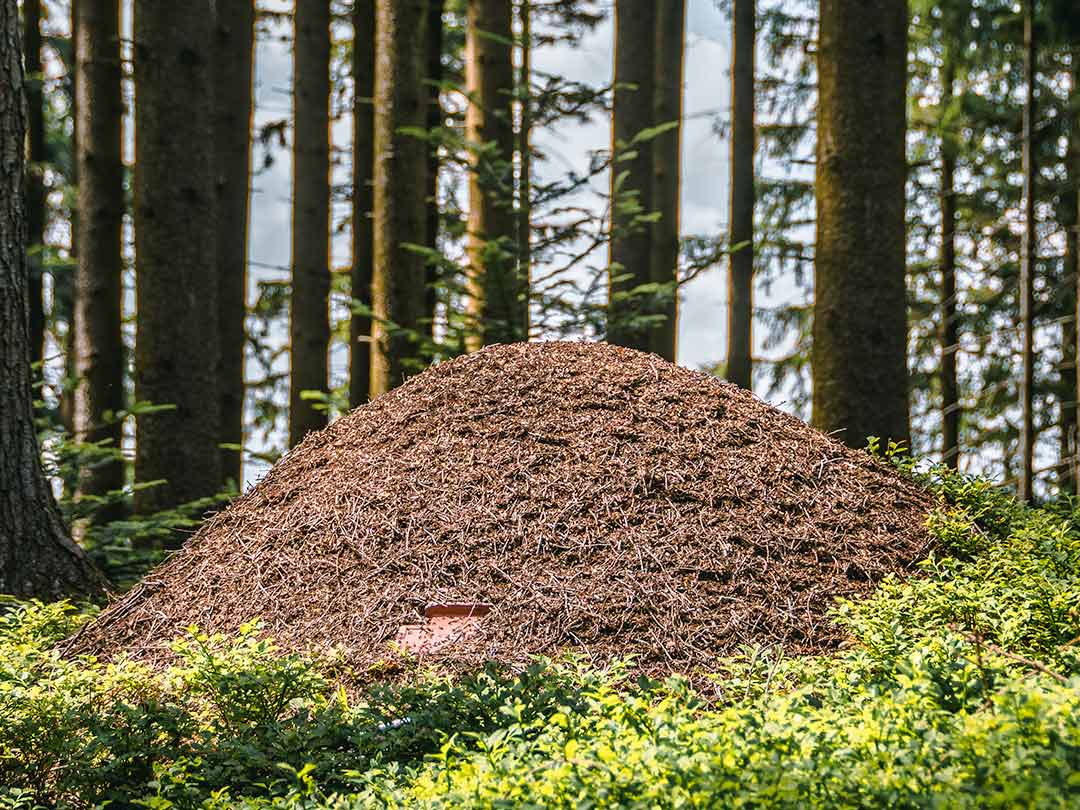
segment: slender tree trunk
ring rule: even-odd
[[[653,95],[653,122],[656,127],[675,122],[678,126],[657,136],[652,147],[651,209],[659,214],[659,219],[653,227],[650,262],[652,283],[670,288],[669,294],[661,297],[658,308],[664,319],[650,330],[650,350],[671,362],[675,361],[677,340],[680,174],[684,47],[686,0],[656,0]]]
[[[518,144],[518,164],[517,245],[518,277],[527,289],[531,289],[531,268],[532,262],[531,237],[532,157],[531,151],[532,115],[531,77],[532,73],[532,9],[531,0],[519,0],[518,9],[521,37],[521,57],[518,81],[519,115]],[[526,304],[526,338],[530,332],[529,308]]]
[[[940,203],[942,220],[941,263],[942,286],[941,291],[941,330],[940,334],[942,409],[943,463],[954,470],[958,468],[960,411],[957,364],[959,340],[957,317],[956,252],[956,234],[957,202],[954,182],[956,167],[956,145],[951,132],[942,132],[941,193]],[[943,120],[952,103],[956,73],[951,47],[947,45],[944,57],[941,104]]]
[[[1069,328],[1065,329],[1063,337],[1065,368],[1062,376],[1064,405],[1062,417],[1063,431],[1062,462],[1066,469],[1063,490],[1070,494],[1080,494],[1080,410],[1080,369],[1077,364],[1080,359],[1080,240],[1080,108],[1074,108],[1070,121],[1067,178],[1068,193],[1072,200],[1073,219],[1066,238],[1066,278],[1072,277],[1072,321],[1065,321]],[[1080,56],[1073,56],[1071,75],[1071,98],[1080,100]],[[1074,43],[1074,54],[1080,54],[1080,43]]]
[[[329,160],[330,48],[330,11],[328,2],[297,3],[295,18],[294,83],[293,214],[292,245],[292,283],[290,317],[290,379],[289,444],[294,447],[310,431],[325,427],[328,415],[303,398],[303,391],[326,391],[328,380],[330,262],[329,247],[330,165]]]
[[[136,161],[134,179],[137,295],[136,364],[136,399],[171,408],[137,417],[136,482],[166,480],[165,484],[136,492],[136,510],[143,515],[217,493],[221,479],[219,442],[220,426],[218,307],[211,53],[214,31],[213,4],[208,0],[166,3],[155,0],[134,0],[134,19],[136,107],[135,112]]]
[[[218,217],[217,268],[219,283],[218,317],[221,358],[220,374],[222,442],[221,457],[222,484],[232,483],[239,488],[242,481],[243,412],[244,408],[244,371],[250,157],[252,117],[252,86],[255,13],[253,0],[217,2],[216,35],[214,55],[215,97],[214,141],[215,145]]]
[[[124,349],[122,335],[122,224],[125,207],[121,131],[124,109],[121,91],[121,65],[118,3],[113,0],[81,0],[77,8],[75,81],[79,138],[77,145],[79,228],[74,232],[76,249],[74,330],[75,370],[79,381],[74,392],[74,418],[76,437],[85,442],[106,442],[115,449],[121,447],[122,427],[115,415],[125,408],[124,375]],[[79,485],[82,494],[99,495],[122,488],[125,482],[124,464],[118,459],[84,470]],[[98,517],[103,522],[120,518],[122,509],[115,507]]]
[[[513,159],[515,144],[512,109],[514,89],[512,50],[512,0],[468,0],[465,62],[466,82],[469,99],[466,114],[466,137],[473,149],[469,177],[468,249],[470,314],[474,323],[465,343],[470,351],[489,344],[514,342],[526,338],[525,292],[518,276],[513,246],[516,238],[516,227],[513,206]]]
[[[632,295],[633,289],[651,282],[652,228],[634,219],[649,210],[652,198],[652,141],[631,145],[635,137],[652,126],[654,63],[651,52],[655,46],[656,26],[656,3],[643,0],[615,0],[615,43],[614,92],[612,116],[611,229],[607,341],[645,351],[650,351],[650,328],[634,320],[648,310],[641,297]]]
[[[25,201],[27,193],[25,154],[26,117],[17,0],[1,0],[0,9],[0,177],[5,192],[0,199],[0,593],[49,599],[72,595],[100,594],[105,583],[80,548],[68,537],[41,466],[31,405],[29,293],[27,274]]]
[[[1032,498],[1034,453],[1033,387],[1034,383],[1033,305],[1034,279],[1037,248],[1036,240],[1035,199],[1036,166],[1033,145],[1035,110],[1034,88],[1036,75],[1034,28],[1034,0],[1024,0],[1024,53],[1025,97],[1023,118],[1022,151],[1024,230],[1022,235],[1019,290],[1022,343],[1022,369],[1019,390],[1020,405],[1022,410],[1019,442],[1021,459],[1018,492],[1020,499],[1026,501]]]
[[[52,273],[53,299],[50,315],[55,329],[57,321],[63,320],[67,323],[63,349],[65,373],[65,381],[60,391],[58,415],[67,435],[76,435],[74,386],[78,376],[75,337],[77,326],[75,322],[75,273]],[[78,80],[78,63],[75,47],[79,34],[79,0],[69,0],[69,19],[71,30],[71,56],[69,65],[71,93],[69,98],[71,106],[72,134],[70,145],[71,154],[77,157],[73,160],[71,181],[75,188],[79,188],[78,150],[81,140],[79,130],[79,111],[76,87]],[[69,211],[70,245],[71,260],[77,262],[78,254],[79,210],[77,204]]]
[[[40,29],[42,7],[41,0],[23,0],[26,97],[28,108],[28,122],[29,160],[26,208],[29,245],[28,263],[30,298],[30,345],[32,362],[40,363],[44,355],[45,319],[43,299],[45,207],[44,163],[46,159],[45,146],[43,94],[42,90],[43,68],[41,53],[42,41]]]
[[[428,82],[428,105],[426,126],[429,132],[444,125],[444,113],[441,102],[440,84],[443,78],[442,60],[444,31],[443,20],[445,0],[428,0],[426,75]],[[428,247],[437,250],[439,246],[440,213],[439,206],[439,173],[440,165],[438,144],[431,146],[428,151],[427,180],[426,228]],[[434,338],[435,322],[438,298],[439,268],[430,263],[426,268],[425,281],[426,295],[425,317],[429,323],[430,333]]]
[[[354,90],[352,248],[351,297],[367,307],[371,306],[373,247],[372,225],[374,152],[373,147],[375,111],[373,103],[375,70],[376,0],[355,0],[353,20],[354,32],[353,63]],[[350,322],[350,406],[355,407],[368,401],[371,385],[371,316],[354,312]]]
[[[909,437],[906,309],[905,292],[905,110],[908,4],[894,0],[821,0],[818,62],[819,94],[817,113],[817,232],[815,262],[815,303],[813,333],[813,423],[825,431],[843,431],[841,439],[853,447],[865,446],[868,435],[906,443]]]
[[[377,0],[375,99],[373,262],[372,300],[375,315],[372,349],[371,396],[377,396],[402,382],[407,371],[419,370],[417,339],[425,312],[425,265],[423,257],[408,249],[408,243],[425,244],[426,232],[427,149],[424,142],[402,128],[422,128],[426,123],[427,94],[422,84],[427,16],[427,0]]]
[[[732,114],[730,220],[728,284],[728,356],[725,379],[747,389],[752,389],[752,337],[753,303],[755,179],[755,121],[754,54],[756,35],[756,15],[755,0],[734,0],[732,74]]]

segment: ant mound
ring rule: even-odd
[[[908,573],[932,548],[925,520],[933,498],[871,455],[848,448],[732,385],[643,353],[599,343],[549,342],[497,346],[438,365],[308,437],[282,459],[259,484],[205,523],[196,536],[74,639],[69,650],[161,662],[170,657],[168,643],[192,624],[207,632],[230,632],[258,616],[266,633],[290,649],[339,648],[358,668],[392,669],[403,655],[454,668],[492,659],[518,664],[532,655],[574,651],[597,663],[632,655],[642,671],[700,673],[743,645],[778,644],[792,654],[834,649],[844,634],[828,617],[837,598],[863,594],[888,573]]]

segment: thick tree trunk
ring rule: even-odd
[[[1033,142],[1035,119],[1035,100],[1034,91],[1036,72],[1034,30],[1034,0],[1024,0],[1024,53],[1025,99],[1023,116],[1022,155],[1024,228],[1021,244],[1019,291],[1022,346],[1022,366],[1019,390],[1021,417],[1019,442],[1020,458],[1020,469],[1018,481],[1018,494],[1021,500],[1030,500],[1032,496],[1035,435],[1033,411],[1034,381],[1033,302],[1036,255],[1035,188],[1037,170]]]
[[[74,330],[75,368],[78,381],[74,394],[74,420],[76,435],[83,442],[105,442],[119,449],[122,437],[121,423],[114,416],[125,407],[124,376],[124,349],[122,335],[122,281],[121,230],[125,207],[121,137],[122,116],[119,8],[115,0],[81,0],[77,8],[75,80],[79,138],[77,145],[79,227],[75,232],[76,253]],[[125,482],[124,464],[118,459],[84,471],[80,478],[80,492],[98,496],[122,488]],[[114,507],[98,517],[103,522],[121,517],[121,510]]]
[[[674,122],[679,125],[656,137],[652,147],[652,164],[651,209],[659,214],[659,219],[653,227],[650,262],[652,282],[672,288],[669,296],[661,299],[658,309],[665,319],[650,330],[650,350],[673,363],[676,357],[677,331],[680,177],[684,48],[686,0],[657,0],[654,59],[653,100],[653,122],[656,127]]]
[[[526,289],[531,289],[531,266],[532,262],[531,235],[532,162],[531,158],[532,110],[531,80],[532,70],[532,9],[531,0],[519,0],[518,7],[521,40],[520,49],[520,70],[518,79],[519,125],[517,137],[518,165],[517,234],[516,238],[518,277]],[[526,303],[526,338],[529,331],[529,309]]]
[[[842,431],[841,439],[853,447],[865,446],[868,435],[906,443],[909,436],[905,267],[905,104],[908,18],[906,3],[893,0],[821,0],[818,62],[819,94],[817,117],[817,226],[813,339],[813,423],[825,431]]]
[[[651,282],[652,230],[648,225],[634,222],[636,216],[648,212],[652,198],[652,141],[629,146],[635,137],[653,126],[654,49],[656,33],[656,3],[645,0],[615,0],[615,83],[612,116],[611,230],[607,340],[612,343],[646,351],[650,351],[650,328],[634,320],[647,310],[640,296],[630,296],[633,289]]]
[[[428,0],[426,75],[428,91],[427,128],[429,132],[444,124],[444,114],[441,102],[440,83],[443,78],[442,56],[444,47],[443,40],[444,29],[443,20],[445,0]],[[439,194],[439,175],[440,163],[438,145],[432,145],[428,150],[426,220],[427,245],[437,251],[440,225]],[[428,323],[430,333],[434,338],[435,322],[438,297],[439,269],[433,263],[426,267],[425,282],[425,317]]]
[[[352,244],[351,297],[370,308],[371,302],[373,249],[372,230],[374,148],[374,103],[376,0],[355,0],[353,20],[354,32],[353,63],[354,91]],[[350,322],[350,406],[355,407],[368,401],[371,385],[371,316],[354,312]]]
[[[734,0],[733,19],[732,86],[732,127],[730,173],[730,217],[728,285],[728,351],[726,379],[746,389],[752,389],[752,346],[755,182],[755,121],[754,52],[756,36],[756,15],[755,0]]]
[[[377,0],[375,103],[375,144],[373,245],[374,249],[372,297],[375,320],[373,327],[371,390],[372,398],[403,382],[405,372],[418,370],[418,348],[416,338],[422,328],[425,309],[425,260],[407,247],[408,243],[424,244],[426,239],[426,209],[427,148],[424,142],[402,128],[421,128],[426,124],[427,93],[423,86],[427,14],[427,0]]]
[[[0,200],[0,593],[48,599],[74,595],[95,595],[102,591],[104,582],[80,548],[68,537],[41,467],[31,405],[29,300],[27,279],[25,198],[27,193],[25,154],[26,117],[17,4],[14,0],[1,0],[0,9],[0,177],[5,193]]]
[[[960,412],[958,384],[957,359],[959,339],[957,317],[956,238],[957,201],[954,182],[956,167],[956,145],[951,133],[942,132],[941,187],[940,203],[942,220],[941,249],[941,331],[940,335],[942,411],[943,463],[954,470],[958,468]],[[947,45],[943,69],[942,104],[943,117],[952,104],[955,79],[955,66]]]
[[[329,159],[330,47],[330,11],[328,2],[298,3],[295,15],[294,76],[293,216],[292,243],[292,283],[290,313],[290,381],[289,444],[294,447],[310,431],[325,427],[328,415],[302,396],[304,391],[326,391],[328,383],[330,262],[329,247],[330,166]]]
[[[469,98],[466,114],[466,137],[473,149],[469,177],[468,258],[469,264],[469,309],[473,325],[465,345],[471,351],[488,344],[515,342],[526,338],[525,291],[518,277],[514,247],[516,227],[513,205],[513,160],[515,145],[512,110],[514,87],[512,51],[512,0],[468,0],[465,60],[467,93]]]
[[[136,399],[171,408],[137,417],[136,482],[166,480],[165,484],[136,492],[136,511],[145,514],[217,493],[221,479],[219,442],[220,420],[217,271],[211,52],[214,32],[213,4],[208,0],[164,4],[156,0],[135,0],[134,19],[136,108],[135,131],[136,160],[134,179],[137,290]]]
[[[30,297],[29,302],[31,362],[39,363],[44,356],[45,314],[43,300],[45,206],[44,163],[46,159],[45,145],[43,93],[42,89],[43,67],[41,53],[42,41],[40,29],[42,7],[41,0],[24,0],[23,7],[26,97],[28,108],[28,132],[29,160],[26,207],[29,246],[28,263]]]
[[[214,141],[215,145],[218,218],[217,268],[219,282],[218,305],[220,353],[221,443],[239,448],[243,443],[244,371],[248,228],[253,62],[255,13],[253,0],[232,0],[217,3],[216,34],[214,55],[215,93]],[[222,484],[232,481],[238,488],[242,481],[242,450],[223,447],[221,451]]]

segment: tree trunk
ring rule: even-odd
[[[1065,469],[1062,490],[1068,494],[1080,494],[1080,415],[1077,410],[1080,405],[1080,370],[1077,365],[1080,360],[1080,294],[1080,109],[1074,109],[1069,122],[1069,145],[1066,170],[1068,194],[1071,198],[1072,219],[1066,235],[1066,257],[1065,278],[1072,278],[1072,319],[1066,321],[1063,338],[1064,367],[1062,376],[1063,390],[1063,404],[1062,463]],[[1080,98],[1080,58],[1073,58],[1071,74],[1071,98]]]
[[[515,145],[513,110],[514,76],[512,54],[512,0],[468,0],[465,64],[467,91],[469,98],[466,114],[466,137],[471,146],[469,182],[468,250],[469,274],[469,308],[473,325],[465,343],[470,352],[484,345],[515,342],[526,338],[525,313],[525,292],[518,276],[513,246],[517,235],[513,203],[513,160]]]
[[[122,427],[115,415],[125,408],[124,373],[124,349],[122,335],[122,224],[125,207],[121,137],[124,109],[121,92],[119,7],[115,0],[82,0],[77,6],[75,87],[79,137],[76,148],[80,221],[73,238],[76,249],[74,330],[75,370],[78,381],[74,394],[74,424],[77,437],[84,442],[106,442],[115,449],[121,447]],[[126,471],[120,459],[83,470],[78,487],[84,495],[102,495],[124,487]],[[104,522],[121,517],[121,508],[111,508],[97,518]]]
[[[58,414],[61,424],[68,435],[76,435],[74,381],[77,380],[77,350],[75,344],[75,277],[75,273],[52,273],[53,298],[51,315],[54,327],[59,319],[67,322],[63,351],[65,371],[65,382],[60,391]],[[70,0],[69,6],[72,52],[68,68],[70,79],[70,116],[72,120],[71,152],[73,156],[71,184],[78,190],[79,176],[77,155],[80,141],[78,99],[75,90],[78,80],[77,56],[74,52],[79,33],[79,0]],[[69,210],[70,248],[72,261],[77,262],[78,252],[79,212],[77,204]]]
[[[616,0],[614,8],[615,42],[614,92],[612,115],[611,228],[607,341],[645,351],[650,351],[650,328],[638,319],[645,309],[641,296],[632,295],[632,291],[651,282],[652,228],[634,219],[649,210],[652,198],[652,141],[631,145],[634,138],[653,125],[653,89],[654,61],[652,57],[656,35],[656,3],[642,0]]]
[[[732,88],[732,110],[730,217],[728,288],[728,355],[725,379],[747,389],[752,389],[752,337],[753,303],[755,178],[755,119],[754,54],[756,35],[756,15],[755,0],[734,0],[733,21]]]
[[[376,396],[403,382],[405,372],[419,370],[417,341],[425,311],[425,261],[408,248],[408,243],[425,244],[427,151],[425,143],[402,128],[422,128],[426,122],[427,94],[423,86],[427,7],[427,0],[377,0],[376,44],[373,239],[374,250],[372,295],[374,312],[371,396]]]
[[[531,0],[519,0],[518,9],[521,37],[520,52],[521,56],[518,83],[519,115],[518,142],[518,169],[517,234],[516,238],[518,277],[526,289],[531,289],[531,226],[532,162],[531,157],[532,109],[531,78],[532,72],[532,11]],[[529,332],[529,309],[526,303],[526,338]]]
[[[680,173],[684,49],[686,0],[656,0],[653,99],[653,121],[655,126],[663,126],[673,122],[678,126],[657,136],[652,145],[652,164],[651,209],[659,214],[659,219],[653,227],[650,262],[652,282],[670,288],[670,292],[661,297],[657,309],[665,318],[650,330],[650,350],[673,363],[676,357],[678,288]]]
[[[426,126],[429,132],[444,125],[444,113],[441,103],[440,84],[443,78],[442,56],[443,52],[443,17],[445,0],[428,0],[428,18],[426,62],[426,75],[428,83],[428,105]],[[438,239],[440,226],[439,191],[439,177],[440,161],[437,143],[428,148],[427,179],[426,228],[428,247],[437,250],[439,246]],[[439,268],[430,263],[426,268],[425,278],[426,300],[425,316],[427,320],[430,334],[434,337],[435,321],[438,298]]]
[[[1023,115],[1022,156],[1024,228],[1021,244],[1019,291],[1022,344],[1022,369],[1019,390],[1021,413],[1020,438],[1020,470],[1018,482],[1019,499],[1026,501],[1032,498],[1034,453],[1033,389],[1034,385],[1033,302],[1036,253],[1035,191],[1036,169],[1033,142],[1035,115],[1034,89],[1036,74],[1034,29],[1034,0],[1024,0],[1024,55],[1025,99]]]
[[[219,320],[221,417],[221,443],[235,447],[221,449],[222,484],[232,483],[239,488],[242,481],[243,412],[244,408],[244,371],[248,228],[254,32],[255,18],[253,0],[233,0],[217,3],[216,34],[214,55],[215,93],[214,142],[215,146],[218,217],[217,268],[219,284],[218,316]]]
[[[854,447],[864,446],[868,436],[907,443],[909,437],[905,266],[905,110],[908,4],[891,0],[821,0],[818,62],[819,94],[817,113],[817,232],[815,262],[815,302],[813,332],[813,423],[823,431],[842,431],[841,440]]]
[[[213,3],[208,0],[164,4],[156,0],[134,0],[136,162],[134,180],[137,295],[136,366],[136,399],[171,408],[137,417],[136,482],[167,481],[164,485],[136,491],[136,511],[146,514],[217,493],[221,479],[219,442],[220,420],[217,271],[211,51],[214,33]]]
[[[27,276],[25,199],[27,192],[25,153],[26,118],[17,5],[16,0],[0,0],[0,153],[0,179],[6,192],[0,201],[0,593],[49,599],[73,595],[97,595],[105,584],[80,548],[68,537],[41,466],[31,404],[29,302]]]
[[[954,181],[957,161],[955,140],[951,133],[942,131],[941,192],[940,203],[942,220],[941,265],[942,282],[941,297],[941,368],[943,463],[953,469],[958,469],[960,412],[958,387],[957,356],[959,340],[957,319],[956,240],[957,203]],[[943,121],[953,101],[953,87],[955,83],[955,65],[951,52],[951,46],[946,45],[943,69],[941,110]]]
[[[328,415],[302,396],[304,391],[326,392],[328,381],[330,263],[329,244],[330,169],[329,156],[330,50],[330,11],[328,3],[297,3],[295,16],[293,189],[292,276],[290,319],[290,381],[289,444],[294,447],[310,431],[325,427]]]
[[[354,30],[353,63],[354,90],[352,248],[351,297],[367,307],[371,306],[373,246],[372,242],[373,168],[375,46],[376,0],[355,0],[353,20]],[[353,313],[350,323],[350,406],[355,407],[368,401],[371,384],[371,318],[368,314]]]
[[[29,159],[26,206],[29,247],[28,258],[31,362],[40,363],[44,355],[45,319],[43,299],[45,208],[44,164],[46,159],[44,127],[42,42],[40,28],[42,7],[41,0],[24,0],[23,7],[26,97],[28,108],[28,133]]]

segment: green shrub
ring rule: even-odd
[[[257,808],[446,808],[561,807],[932,808],[1003,807],[1060,808],[1080,806],[1080,520],[1069,502],[1042,509],[1023,509],[985,482],[933,470],[921,476],[942,495],[929,527],[940,540],[941,554],[925,562],[923,577],[885,582],[869,599],[837,605],[836,618],[851,632],[852,644],[830,658],[786,658],[773,649],[752,650],[719,662],[705,690],[675,677],[663,683],[630,680],[626,667],[599,673],[569,662],[539,662],[517,673],[496,666],[452,679],[419,672],[407,681],[344,690],[335,683],[348,674],[343,660],[312,658],[279,650],[251,624],[235,638],[207,637],[194,628],[175,644],[176,665],[158,672],[133,663],[62,659],[49,648],[86,619],[66,605],[11,605],[0,623],[0,810],[42,807]]]

